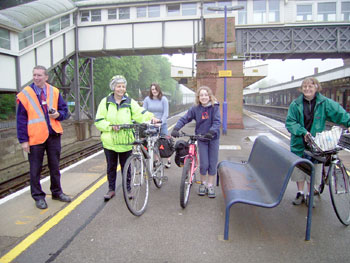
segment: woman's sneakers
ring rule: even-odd
[[[310,196],[308,193],[306,196],[305,203],[308,207],[309,206],[310,200]],[[315,199],[313,199],[313,203],[312,207],[315,208]]]
[[[206,191],[207,191],[206,185],[202,184],[199,186],[198,194],[199,196],[203,196],[206,195]]]
[[[303,192],[298,192],[295,199],[293,201],[293,205],[299,205],[305,202],[305,197]]]
[[[168,168],[168,170],[171,166],[171,162],[169,161],[167,161],[166,165],[165,163],[165,168]]]
[[[299,205],[303,203],[305,203],[308,207],[309,205],[309,194],[306,195],[306,198],[303,192],[298,192],[295,199],[293,201],[293,205]],[[312,206],[314,209],[315,205],[315,198],[313,201],[313,206]]]
[[[199,186],[198,195],[203,196],[207,194],[208,194],[209,199],[210,198],[215,198],[216,196],[215,189],[213,185],[207,187],[206,185],[202,184]]]
[[[104,200],[107,201],[108,201],[114,197],[115,195],[115,191],[109,190],[104,196]]]
[[[214,186],[208,186],[207,190],[208,194],[208,197],[211,198],[215,198],[216,196],[216,195],[215,191]]]

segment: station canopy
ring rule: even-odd
[[[24,4],[1,10],[0,11],[0,26],[7,29],[11,31],[22,32],[27,30],[40,24],[46,23],[48,21],[61,16],[66,13],[70,13],[76,9],[74,2],[67,0],[39,0]]]

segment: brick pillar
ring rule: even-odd
[[[197,65],[197,72],[196,76],[197,82],[197,87],[204,86],[210,87],[221,105],[221,116],[223,116],[222,111],[222,107],[224,100],[224,78],[219,76],[219,71],[224,69],[224,18],[205,19],[205,42],[197,44],[197,57],[196,61]],[[243,60],[232,58],[236,53],[235,37],[234,30],[234,18],[227,18],[227,70],[232,70],[232,77],[226,77],[227,101],[227,129],[243,129],[243,81],[244,77],[243,72]]]

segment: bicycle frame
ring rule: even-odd
[[[156,141],[159,135],[159,131],[157,136],[151,136],[147,138],[148,153],[147,164],[147,168],[149,172],[151,178],[153,178],[157,173],[160,168],[159,166],[156,170],[153,170],[154,164],[154,151],[156,151],[156,146],[155,148]]]
[[[159,167],[155,170],[153,170],[154,158],[154,154],[153,154],[156,149],[155,146],[157,139],[159,135],[159,129],[158,132],[156,136],[152,135],[151,136],[147,136],[147,150],[143,145],[141,140],[137,140],[134,142],[133,153],[134,154],[142,155],[142,158],[145,158],[147,167],[146,168],[149,175],[151,179],[153,178],[160,168]]]
[[[191,177],[190,182],[192,185],[193,178],[195,173],[198,168],[198,162],[197,147],[195,143],[191,140],[190,139],[189,146],[189,154],[185,157],[184,162],[185,164],[187,159],[191,159]]]

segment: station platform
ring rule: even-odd
[[[184,210],[180,206],[179,197],[182,168],[178,167],[172,161],[172,168],[164,170],[169,179],[159,190],[151,183],[147,212],[140,217],[133,216],[128,210],[125,204],[121,187],[121,177],[118,173],[116,196],[108,202],[104,202],[103,196],[107,190],[106,165],[104,153],[100,152],[62,171],[62,186],[65,193],[72,197],[72,202],[68,204],[51,199],[48,179],[42,180],[42,186],[47,195],[48,209],[42,210],[37,209],[28,188],[0,200],[0,262],[183,262],[346,262],[350,256],[348,245],[350,234],[350,228],[345,227],[338,221],[332,207],[328,189],[319,197],[315,197],[316,206],[313,210],[311,240],[305,241],[305,234],[307,210],[306,205],[296,206],[291,205],[297,191],[295,183],[291,182],[280,205],[273,209],[269,209],[237,204],[231,208],[229,240],[224,242],[225,205],[220,187],[216,187],[217,198],[213,199],[197,195],[198,184],[193,186],[188,206]],[[219,161],[225,160],[240,161],[247,160],[255,138],[260,135],[265,135],[289,150],[289,134],[281,123],[251,112],[244,112],[244,129],[228,130],[227,135],[222,135],[220,141]],[[194,131],[194,123],[190,123],[183,129],[189,133]],[[343,151],[344,158],[349,168],[350,153]],[[170,129],[177,120],[177,116],[168,121]]]

